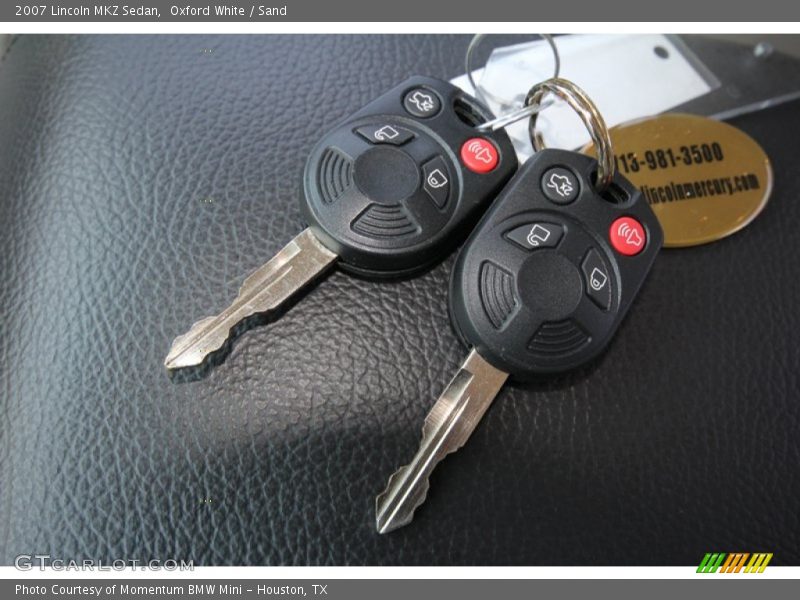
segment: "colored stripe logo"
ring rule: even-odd
[[[741,572],[746,573],[763,573],[773,556],[773,553],[706,553],[703,559],[697,569],[697,573],[737,573]]]

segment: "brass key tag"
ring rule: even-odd
[[[767,154],[752,138],[737,128],[725,123],[697,115],[668,113],[618,126],[610,130],[618,170],[643,191],[664,230],[664,247],[683,247],[705,244],[731,235],[748,225],[761,211],[768,201],[773,186],[773,173]],[[594,156],[594,149],[590,144],[584,151]]]

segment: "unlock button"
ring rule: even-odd
[[[544,248],[553,248],[557,246],[563,235],[563,229],[561,225],[545,222],[535,222],[517,227],[506,234],[507,238],[514,242],[523,248],[529,250]]]
[[[432,199],[438,208],[442,209],[446,205],[450,188],[450,180],[447,168],[442,157],[438,156],[423,165],[423,175],[424,179],[423,186],[425,190]]]

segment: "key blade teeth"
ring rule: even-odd
[[[379,533],[386,533],[410,523],[417,508],[425,501],[429,487],[429,476],[443,456],[463,445],[462,436],[452,433],[469,399],[462,394],[471,379],[470,375],[462,371],[454,379],[437,402],[425,420],[420,448],[411,463],[397,470],[389,479],[386,490],[376,498],[376,525]]]
[[[223,348],[238,324],[255,315],[271,313],[300,290],[331,268],[338,256],[325,247],[310,230],[306,229],[292,240],[271,259],[248,276],[244,281],[235,300],[219,315],[201,320],[194,324],[188,332],[176,338],[164,362],[165,367],[169,370],[200,365],[211,354]]]
[[[429,478],[436,466],[444,457],[462,447],[509,375],[490,365],[473,349],[447,387],[437,400],[425,419],[420,446],[412,461],[395,472],[388,481],[386,490],[376,498],[376,527],[379,533],[386,533],[409,523],[413,518],[414,512],[426,499],[429,486]]]
[[[164,362],[165,367],[170,370],[200,365],[210,353],[220,349],[228,338],[231,331],[216,330],[212,328],[218,317],[207,317],[193,324],[189,331],[175,338]]]
[[[409,480],[410,469],[408,465],[397,470],[389,479],[386,490],[376,497],[376,528],[379,534],[385,534],[408,524],[412,521],[415,512],[422,504],[426,498],[430,483],[426,479],[415,484]]]

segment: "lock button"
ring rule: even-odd
[[[448,172],[445,162],[441,156],[438,156],[423,165],[423,187],[439,209],[445,208],[449,194],[450,184]]]
[[[600,253],[594,248],[590,248],[585,257],[581,265],[586,285],[586,293],[597,306],[604,310],[608,310],[611,305],[611,274],[607,266],[601,257]]]

